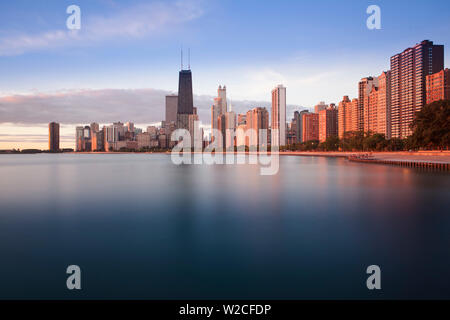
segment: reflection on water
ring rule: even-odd
[[[144,154],[84,155],[57,155],[5,155],[0,157],[0,255],[0,298],[446,298],[450,298],[450,250],[449,175],[398,167],[353,163],[342,159],[311,157],[281,157],[279,175],[261,176],[257,165],[174,166],[169,156]],[[82,291],[74,293],[65,288],[65,267],[77,263],[82,269]],[[372,292],[366,289],[366,267],[372,264],[380,265],[382,272],[382,292]]]

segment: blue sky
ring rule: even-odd
[[[167,1],[109,0],[33,1],[18,0],[0,2],[0,97],[22,94],[38,95],[75,90],[132,89],[150,88],[176,92],[180,62],[180,47],[191,48],[191,63],[195,95],[215,96],[218,84],[227,84],[229,98],[235,100],[270,101],[270,89],[281,82],[287,87],[287,104],[309,108],[320,101],[339,103],[343,95],[356,96],[358,79],[368,75],[378,75],[389,68],[389,57],[425,39],[446,45],[445,64],[447,68],[450,60],[450,1],[444,0],[419,1],[415,0],[366,1],[362,0],[269,1],[243,0],[239,1],[193,0]],[[83,25],[75,36],[66,29],[66,8],[72,4],[80,5]],[[366,26],[366,8],[372,4],[380,5],[382,30],[369,30]]]

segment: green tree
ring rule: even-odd
[[[324,151],[337,151],[339,150],[340,142],[339,138],[336,136],[330,136],[323,142],[319,145],[319,148]]]
[[[430,149],[448,149],[450,145],[450,100],[440,100],[427,105],[422,108],[421,111],[417,112],[415,118],[411,124],[411,128],[413,133],[408,142],[411,147]]]

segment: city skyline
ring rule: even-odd
[[[133,121],[143,128],[164,119],[164,96],[176,93],[176,71],[179,67],[179,45],[191,48],[191,64],[195,72],[193,83],[194,105],[198,107],[199,118],[206,124],[211,117],[209,109],[217,86],[222,83],[227,85],[236,113],[244,113],[255,107],[270,107],[270,92],[279,82],[288,88],[286,119],[292,119],[295,110],[310,109],[320,101],[338,104],[343,95],[358,97],[355,82],[367,75],[378,76],[382,71],[390,68],[389,57],[427,38],[445,46],[450,41],[444,20],[437,21],[439,14],[420,3],[412,4],[410,15],[426,14],[432,11],[437,19],[413,22],[417,25],[414,34],[406,31],[409,19],[392,14],[398,12],[401,2],[394,4],[380,1],[383,20],[382,30],[368,30],[365,25],[367,5],[344,2],[339,6],[327,0],[321,10],[324,17],[345,12],[360,18],[351,23],[342,21],[342,30],[333,27],[334,38],[321,43],[314,37],[332,26],[325,19],[320,21],[321,25],[314,30],[307,29],[306,22],[290,22],[289,26],[309,30],[308,35],[296,36],[290,28],[278,40],[282,55],[274,50],[257,50],[269,40],[260,38],[249,46],[238,34],[236,42],[231,40],[229,27],[221,29],[215,24],[206,34],[218,31],[226,45],[219,55],[209,49],[197,28],[220,7],[225,15],[230,15],[236,4],[191,1],[169,2],[158,7],[153,3],[125,2],[115,7],[98,3],[94,5],[81,1],[85,27],[89,30],[102,17],[116,18],[123,22],[133,17],[137,20],[136,33],[126,28],[126,49],[115,47],[111,54],[111,40],[105,30],[94,33],[99,39],[66,41],[58,40],[38,41],[41,31],[59,29],[58,21],[66,19],[65,6],[50,2],[44,13],[38,4],[31,5],[28,14],[29,28],[11,22],[5,12],[18,10],[6,4],[2,14],[2,23],[16,38],[0,35],[0,67],[11,72],[9,77],[0,81],[0,103],[3,107],[0,122],[0,149],[37,147],[43,149],[47,144],[45,131],[49,122],[54,121],[61,123],[61,147],[73,147],[73,133],[77,124],[95,121],[104,124],[120,121]],[[143,14],[138,14],[138,8],[163,13],[183,12],[178,24],[168,26],[163,23],[153,28],[166,30],[156,37],[141,20]],[[294,5],[302,17],[306,11],[312,15],[310,19],[318,17],[319,9],[310,4]],[[37,23],[31,16],[35,13],[57,17],[56,22]],[[271,12],[267,6],[261,4],[254,13],[266,18]],[[196,28],[196,38],[186,36],[181,27]],[[242,32],[251,36],[255,31],[247,23]],[[445,9],[450,5],[444,1],[436,1],[434,5]],[[240,18],[250,9],[248,4],[241,7]],[[404,21],[392,29],[394,17]],[[444,65],[448,67],[449,52],[445,52]],[[294,4],[282,2],[279,10]],[[256,49],[258,54],[250,56],[250,47]],[[344,33],[353,27],[352,38]],[[401,41],[391,35],[403,33]],[[115,118],[107,118],[106,113],[117,114]],[[348,41],[357,41],[359,46],[351,46]],[[243,23],[239,17],[233,17],[233,21]],[[281,19],[281,13],[276,13],[275,20]],[[27,47],[23,36],[30,40]],[[147,54],[135,53],[143,49]],[[19,14],[19,21],[26,18]],[[150,51],[149,42],[155,47]],[[86,60],[86,53],[92,58]],[[104,63],[95,63],[101,59]]]
[[[418,86],[414,97],[418,96],[419,100],[411,100],[410,104],[414,103],[416,110],[420,110],[425,103],[449,98],[448,69],[444,69],[444,45],[433,45],[432,41],[424,40],[414,46],[404,49],[402,53],[393,55],[390,63],[399,56],[413,52],[414,59],[419,59],[416,64],[421,68],[419,73],[408,71],[396,71],[400,76],[396,82],[391,83],[391,71],[382,71],[379,77],[366,76],[358,81],[358,98],[351,100],[345,95],[337,110],[334,102],[328,105],[322,100],[314,108],[314,112],[310,113],[307,109],[295,111],[292,123],[286,120],[286,87],[279,83],[272,91],[271,120],[272,124],[267,129],[275,128],[281,131],[271,138],[276,140],[276,145],[281,145],[318,140],[325,143],[326,138],[334,136],[342,138],[347,131],[363,131],[383,134],[387,139],[391,139],[391,101],[394,96],[391,91],[395,92],[394,86],[406,87],[411,76],[417,77]],[[198,121],[197,107],[193,104],[192,75],[190,64],[187,70],[182,63],[179,73],[179,86],[178,93],[165,96],[165,118],[160,123],[149,126],[144,134],[142,129],[134,129],[134,122],[127,122],[125,128],[120,121],[109,125],[104,125],[102,131],[99,124],[94,122],[89,126],[76,126],[75,151],[119,150],[120,148],[137,149],[144,147],[154,147],[167,148],[173,146],[169,136],[177,128],[185,128],[194,134],[194,121]],[[211,108],[211,119],[210,128],[217,129],[222,133],[224,147],[229,148],[242,139],[237,136],[235,143],[229,139],[227,130],[236,131],[236,112],[227,112],[227,103],[226,86],[219,85],[218,94]],[[48,150],[53,151],[71,148],[63,144],[60,149],[60,123],[49,122]],[[438,48],[438,55],[434,57],[434,51],[426,50],[430,66],[425,68],[422,64],[422,53],[417,48],[429,48]],[[238,116],[244,116],[262,107],[254,107]],[[209,129],[203,139],[211,142],[211,134]],[[412,118],[401,121],[403,126],[408,126]],[[155,134],[149,133],[149,128],[156,130]],[[247,141],[243,143],[249,147],[252,142]],[[240,128],[252,128],[244,118],[248,125]],[[54,142],[55,131],[57,135],[57,143]],[[333,110],[332,119],[327,115]],[[202,133],[206,125],[201,125]],[[399,104],[402,110],[406,106]],[[409,65],[407,60],[404,65]],[[183,59],[183,51],[180,58]],[[113,132],[109,133],[110,127]]]

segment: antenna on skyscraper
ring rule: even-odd
[[[188,48],[188,70],[192,69],[190,67],[190,48]]]
[[[183,49],[181,45],[181,70],[183,70]]]

